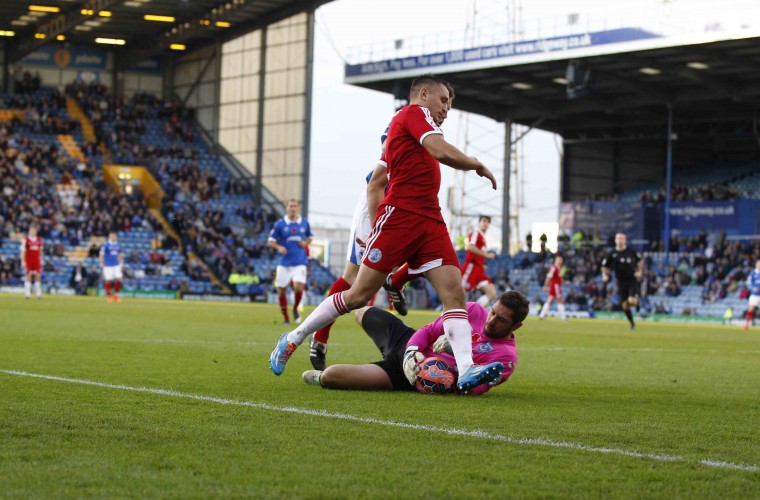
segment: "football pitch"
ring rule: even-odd
[[[642,323],[631,333],[625,321],[579,320],[567,322],[529,318],[517,335],[520,362],[511,380],[481,397],[433,396],[405,393],[331,391],[302,383],[301,372],[310,368],[307,345],[295,352],[282,377],[272,376],[267,358],[283,328],[277,306],[136,300],[109,305],[104,299],[64,297],[26,300],[19,296],[0,295],[0,497],[59,498],[81,497],[432,498],[760,498],[760,327],[748,333],[737,328]],[[334,326],[327,363],[365,363],[380,359],[373,344],[348,316]],[[437,313],[412,311],[405,321],[415,328],[433,320]]]

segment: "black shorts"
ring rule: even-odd
[[[391,380],[394,390],[401,391],[412,391],[416,389],[408,381],[403,371],[403,356],[408,342],[415,331],[394,315],[384,310],[373,307],[365,312],[362,319],[362,326],[366,332],[373,340],[383,356],[383,360],[373,363],[383,369],[388,375]]]
[[[639,282],[635,279],[628,280],[618,280],[618,290],[621,304],[629,299],[629,297],[634,297],[638,298],[640,294],[640,286]]]

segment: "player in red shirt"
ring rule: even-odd
[[[388,183],[387,164],[381,160],[376,164],[375,168],[368,178],[367,185],[356,206],[353,218],[351,234],[349,241],[349,251],[343,274],[331,286],[328,295],[348,290],[356,278],[369,234],[374,225],[378,207],[384,197]],[[404,285],[409,278],[408,271],[408,265],[404,264],[397,272],[390,275],[383,286],[388,293],[390,302],[399,314],[405,316],[407,312],[404,290]],[[326,366],[326,359],[327,343],[332,325],[331,323],[314,332],[310,345],[310,360],[315,370],[324,370]],[[455,95],[453,87],[446,83],[449,94],[447,112],[452,108]],[[384,152],[388,129],[381,135],[381,151]],[[399,288],[395,288],[392,279],[398,275]],[[436,125],[440,128],[443,122],[436,120]]]
[[[21,264],[25,274],[24,287],[25,295],[28,300],[31,296],[31,292],[32,282],[34,282],[35,292],[38,299],[42,298],[41,276],[42,270],[43,248],[43,239],[37,235],[37,227],[32,224],[29,228],[28,233],[21,245]]]
[[[496,299],[496,290],[490,278],[485,273],[486,267],[485,260],[495,258],[495,253],[486,251],[487,246],[485,236],[486,232],[490,226],[491,222],[491,217],[484,215],[479,216],[478,228],[470,233],[467,238],[466,247],[465,261],[461,269],[463,286],[467,292],[477,290],[484,294],[477,301],[481,306],[486,307]]]
[[[563,264],[563,256],[557,255],[553,263],[550,267],[547,273],[543,289],[548,292],[548,299],[542,307],[539,315],[539,319],[544,319],[551,305],[556,299],[561,319],[566,322],[566,314],[562,290],[562,286],[561,268]]]
[[[427,74],[411,83],[410,104],[401,109],[391,121],[384,156],[389,177],[389,189],[378,209],[375,225],[368,239],[365,254],[356,280],[350,289],[330,296],[296,329],[281,336],[270,357],[270,369],[279,376],[293,352],[311,333],[350,311],[366,305],[386,280],[387,275],[397,266],[405,262],[409,264],[411,274],[424,274],[439,295],[443,305],[443,326],[453,350],[460,376],[457,383],[460,390],[466,391],[486,381],[496,380],[504,367],[498,362],[483,366],[474,366],[472,357],[471,328],[467,315],[465,297],[458,260],[438,203],[441,176],[439,161],[459,170],[474,170],[479,176],[489,178],[495,190],[496,181],[491,171],[474,157],[469,157],[445,141],[435,121],[442,122],[447,114],[450,95],[445,82],[437,77]],[[409,357],[423,358],[419,351],[407,353]]]

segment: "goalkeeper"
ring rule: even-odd
[[[416,332],[392,313],[373,307],[366,307],[355,311],[356,320],[370,337],[383,355],[383,360],[374,363],[358,365],[338,364],[327,367],[324,371],[310,370],[303,373],[304,382],[334,389],[413,391],[420,363],[427,357],[438,356],[451,366],[456,366],[451,350],[443,330],[443,319],[439,318]],[[518,291],[508,291],[499,296],[489,312],[475,302],[467,303],[468,316],[473,332],[472,342],[474,363],[484,365],[497,362],[503,363],[503,371],[489,383],[477,386],[466,393],[473,395],[483,394],[493,386],[503,383],[513,372],[517,364],[517,351],[514,332],[521,327],[529,309],[529,301]]]

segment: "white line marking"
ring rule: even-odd
[[[744,350],[722,349],[673,348],[634,347],[588,347],[566,346],[521,346],[520,349],[530,351],[583,351],[606,352],[610,351],[619,352],[640,352],[647,353],[651,352],[664,353],[733,353],[756,354],[760,353],[760,350]]]
[[[760,472],[760,466],[727,462],[710,459],[692,459],[680,456],[649,453],[612,448],[600,447],[541,438],[517,438],[495,434],[480,430],[468,430],[392,421],[329,412],[322,410],[314,410],[292,407],[280,406],[184,393],[172,390],[137,387],[62,377],[10,370],[0,370],[0,373],[49,380],[153,394],[169,396],[228,405],[239,406],[311,416],[331,418],[408,429],[420,430],[451,435],[480,438],[513,444],[522,444],[554,447],[648,459],[661,462],[675,462],[698,463],[709,467],[738,470],[750,472]]]

